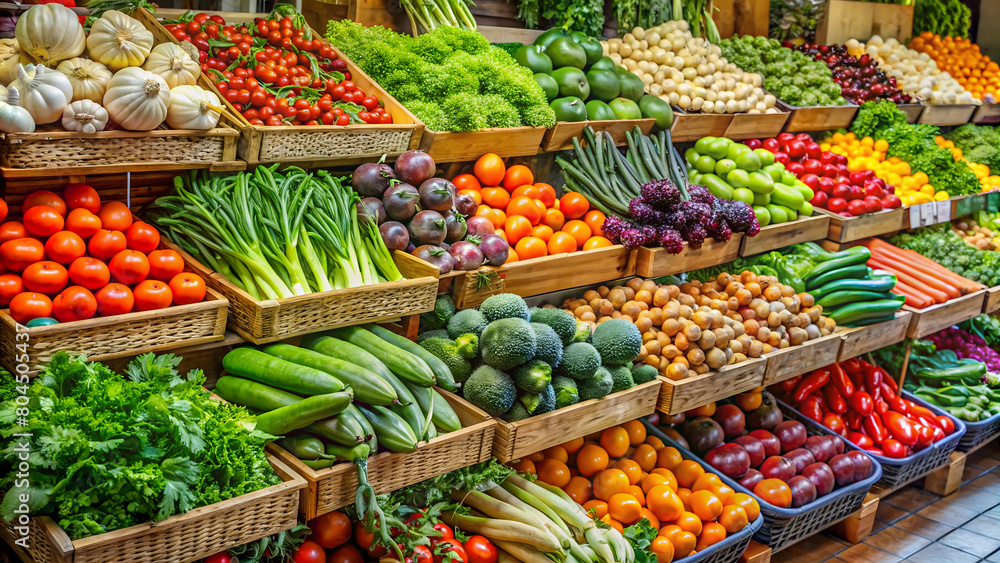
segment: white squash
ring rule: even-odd
[[[214,128],[219,122],[221,115],[221,101],[217,95],[198,86],[182,85],[170,89],[170,106],[168,110],[166,121],[171,128],[178,129],[208,130]]]
[[[54,122],[61,118],[63,109],[71,102],[73,91],[68,78],[60,72],[47,68],[42,64],[34,65],[19,65],[18,72],[18,78],[10,84],[10,88],[16,88],[20,94],[20,105],[30,113],[36,124],[45,124]]]
[[[111,71],[117,71],[127,67],[141,66],[153,47],[153,35],[137,20],[121,12],[114,10],[107,10],[92,26],[86,44],[91,58],[106,65]]]
[[[0,85],[6,86],[16,78],[17,68],[21,61],[21,50],[16,39],[5,38],[0,40]]]
[[[93,60],[81,57],[71,59],[60,62],[56,70],[65,75],[69,79],[73,92],[72,101],[77,101],[85,99],[100,103],[102,99],[112,75],[105,65]]]
[[[150,72],[137,67],[129,67],[115,73],[108,85],[102,104],[108,112],[112,120],[125,129],[135,131],[149,131],[160,125],[166,118],[171,99],[169,89],[163,78]]]
[[[67,131],[79,131],[88,134],[93,134],[104,129],[109,117],[107,110],[94,101],[87,99],[72,102],[64,110],[62,120],[62,124]]]
[[[157,74],[163,78],[171,89],[183,85],[195,85],[202,69],[197,60],[192,58],[181,46],[173,43],[163,43],[154,47],[143,65],[143,69]]]
[[[7,103],[0,103],[0,131],[7,133],[30,133],[35,131],[35,122],[29,112],[24,108],[19,106],[19,95],[16,87],[10,87],[8,94],[8,99]]]
[[[75,12],[60,4],[37,4],[19,17],[15,29],[15,36],[21,49],[42,64],[52,67],[60,61],[81,55],[86,47],[84,30]]]

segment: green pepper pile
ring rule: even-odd
[[[926,402],[940,407],[956,417],[969,422],[983,421],[1000,414],[1000,380],[993,374],[988,373],[986,364],[974,358],[962,358],[953,350],[940,349],[930,340],[916,340],[911,343],[909,372],[904,388]]]

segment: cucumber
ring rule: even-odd
[[[399,408],[391,407],[392,411],[404,418],[415,434],[422,439],[425,439],[429,427],[433,425],[433,415],[432,406],[433,388],[424,388],[405,381],[403,383],[409,390],[414,399],[414,403],[418,406],[422,415],[421,419],[415,423],[406,416]]]
[[[778,183],[771,194],[771,204],[780,205],[793,209],[799,209],[804,201],[802,195],[799,190],[793,187]]]
[[[298,433],[282,439],[278,441],[278,445],[293,455],[301,460],[315,460],[332,458],[325,451],[323,441],[318,437],[302,433]]]
[[[423,394],[416,392],[420,388],[412,384],[407,384],[421,408],[425,413],[433,406],[432,419],[434,424],[441,428],[446,432],[451,432],[461,429],[461,422],[457,415],[442,395],[435,390],[432,390],[432,395]]]
[[[306,395],[315,395],[339,392],[344,390],[344,385],[340,380],[325,372],[309,367],[302,366],[270,355],[251,347],[243,347],[232,350],[223,357],[223,367],[228,373],[291,392]]]
[[[273,356],[292,363],[322,371],[331,375],[353,390],[355,400],[372,405],[389,405],[398,398],[394,389],[374,372],[358,366],[353,363],[315,351],[286,344],[279,344],[266,345],[261,351]]]
[[[862,263],[830,270],[818,276],[812,276],[805,280],[805,284],[807,291],[820,287],[836,280],[853,279],[859,280],[867,278],[869,269],[866,264]]]
[[[732,199],[734,190],[727,182],[717,175],[713,173],[702,174],[699,180],[708,190],[714,197],[725,199]]]
[[[376,407],[370,409],[359,407],[361,412],[373,426],[381,444],[387,449],[394,452],[411,452],[415,450],[419,440],[405,421],[386,407]]]
[[[223,376],[216,382],[215,393],[228,402],[261,411],[269,411],[303,401],[303,397],[254,381],[232,376]]]
[[[895,287],[897,281],[894,275],[878,275],[872,276],[867,279],[848,279],[836,280],[816,288],[811,288],[808,292],[813,296],[815,300],[819,300],[832,293],[842,291],[860,291],[883,292],[889,291]]]
[[[351,404],[352,395],[346,392],[336,392],[308,397],[297,403],[266,412],[258,416],[256,428],[266,433],[276,436],[280,436],[338,414]]]
[[[860,264],[866,264],[872,255],[866,247],[860,246],[858,247],[853,247],[838,254],[835,258],[822,262],[811,269],[806,280],[808,285],[808,280],[822,276],[832,271]]]
[[[405,337],[399,335],[377,325],[365,325],[369,330],[378,337],[393,345],[398,347],[422,359],[433,372],[438,386],[450,391],[456,391],[457,387],[449,367],[439,358],[419,345]]]
[[[432,424],[429,429],[427,435],[428,433],[426,440],[429,441],[433,439],[438,436],[438,428],[433,424]]]
[[[827,294],[823,298],[816,301],[816,304],[820,305],[826,309],[852,303],[869,302],[888,299],[894,296],[889,292],[881,292],[859,291],[839,291]]]
[[[361,327],[354,326],[335,329],[329,332],[333,336],[349,342],[366,350],[377,358],[396,375],[423,387],[430,387],[434,385],[435,379],[434,373],[422,359],[406,351],[383,340],[371,332]]]
[[[301,459],[299,460],[309,467],[314,470],[318,470],[325,469],[331,467],[336,463],[335,459],[306,460]]]
[[[371,453],[376,453],[378,449],[378,441],[374,429],[366,417],[364,417],[356,406],[352,404],[341,415],[350,419],[363,429],[363,436],[369,444]]]
[[[894,312],[900,308],[905,300],[902,295],[897,298],[888,299],[872,302],[858,303],[848,304],[826,314],[839,325],[843,325],[861,322],[873,318],[877,318],[888,314]]]
[[[334,442],[342,445],[351,446],[365,441],[366,433],[365,429],[349,415],[345,414],[352,409],[357,409],[352,405],[338,416],[325,419],[311,424],[306,427],[307,430],[321,437],[329,442]]]

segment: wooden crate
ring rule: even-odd
[[[856,105],[805,107],[795,106],[778,101],[780,106],[789,110],[790,114],[784,126],[784,131],[796,133],[802,132],[825,131],[849,127],[860,107]]]
[[[656,380],[598,399],[588,400],[541,415],[514,422],[507,422],[496,418],[496,431],[493,443],[492,453],[500,462],[505,463],[570,440],[654,413],[661,383]]]
[[[279,126],[275,127],[251,125],[224,97],[220,96],[228,109],[239,122],[240,135],[237,153],[240,158],[251,164],[278,162],[306,167],[319,166],[355,165],[376,160],[385,154],[391,159],[408,150],[418,148],[424,125],[335,47],[338,56],[344,60],[353,82],[368,94],[377,96],[393,119],[393,123],[384,125],[360,124],[344,126],[327,125],[307,126]],[[159,41],[178,41],[163,26],[144,10],[140,10],[141,19]],[[253,23],[254,14],[231,14],[226,23]],[[218,89],[203,75],[208,88],[218,94]],[[157,15],[163,17],[176,11],[160,10]],[[319,40],[324,34],[313,31],[313,36]]]
[[[819,213],[829,215],[831,220],[827,237],[833,241],[843,243],[892,233],[909,228],[909,214],[907,209],[899,208],[853,217],[845,217],[835,214],[823,209],[817,209]]]
[[[843,340],[840,334],[834,332],[829,335],[807,341],[797,346],[791,346],[768,353],[763,356],[767,361],[763,382],[763,386],[768,386],[834,363],[837,359]]]
[[[839,537],[850,543],[859,543],[865,540],[872,532],[874,525],[879,502],[878,496],[868,492],[863,501],[860,510],[830,528],[833,533]]]
[[[824,17],[816,30],[816,43],[822,45],[842,44],[851,39],[865,41],[874,35],[879,35],[884,39],[895,38],[901,42],[907,41],[912,35],[913,16],[914,10],[912,5],[883,4],[843,0],[829,0]]]
[[[770,6],[768,0],[714,0],[712,14],[712,18],[715,23],[722,38],[727,38],[738,35],[768,36],[769,12]]]
[[[719,370],[675,381],[659,375],[662,385],[656,406],[657,410],[670,414],[678,414],[721,399],[762,386],[767,363],[766,358],[751,358],[743,362],[725,366]]]
[[[971,122],[982,125],[1000,123],[1000,104],[983,103],[982,105],[977,107],[971,119]]]
[[[635,254],[619,244],[609,247],[566,254],[559,254],[515,262],[498,267],[485,266],[476,271],[465,272],[455,278],[452,287],[452,296],[457,308],[462,309],[478,306],[487,298],[498,293],[512,293],[526,297],[577,287],[597,284],[633,275],[635,271]]]
[[[904,112],[907,117],[907,123],[912,124],[917,122],[926,106],[919,103],[912,103],[908,104],[897,104],[897,109]]]
[[[734,233],[731,239],[725,242],[707,238],[700,248],[695,249],[686,243],[681,253],[673,254],[666,252],[663,248],[655,247],[651,248],[641,247],[636,251],[636,259],[635,274],[644,277],[657,277],[676,274],[730,262],[738,257],[743,233]]]
[[[992,313],[1000,310],[1000,286],[995,286],[987,289],[987,295],[984,301],[983,313]]]
[[[904,305],[904,309],[912,313],[912,318],[907,330],[906,337],[911,338],[921,338],[949,327],[960,322],[973,318],[982,312],[986,296],[986,290],[980,290],[949,301],[922,309],[917,309]]]
[[[836,361],[841,362],[851,358],[901,342],[905,338],[912,316],[910,312],[901,310],[896,313],[894,319],[870,325],[852,328],[843,326],[837,333],[844,340]]]
[[[769,225],[761,228],[760,232],[754,237],[742,237],[739,256],[750,256],[796,244],[824,239],[828,233],[830,220],[829,216],[822,214],[817,214],[807,217],[803,216],[795,221]]]
[[[733,119],[733,114],[716,114],[688,113],[674,107],[674,120],[671,130],[671,136],[672,142],[693,142],[703,137],[708,136],[720,137],[725,135]]]
[[[525,156],[537,154],[547,130],[546,128],[521,126],[512,128],[490,128],[468,133],[441,132],[425,129],[420,140],[419,148],[430,155],[437,162],[460,162],[476,160],[485,153],[493,153],[503,157]]]
[[[777,136],[783,129],[790,114],[787,110],[777,113],[768,114],[766,113],[756,114],[742,113],[734,114],[732,120],[726,130],[724,137],[736,140],[755,138],[768,138]]]
[[[229,328],[256,345],[338,327],[390,320],[411,314],[433,310],[438,286],[439,269],[409,254],[393,251],[394,262],[405,279],[397,281],[268,300],[256,300],[248,293],[237,286],[224,275],[213,271],[196,260],[184,250],[167,241],[166,246],[180,253],[195,272],[205,278],[207,284],[229,300]]]
[[[927,105],[920,115],[918,123],[942,126],[956,126],[968,123],[971,119],[978,106],[971,104],[964,105]]]
[[[541,150],[547,152],[569,150],[573,149],[572,138],[583,138],[583,130],[589,125],[596,133],[602,131],[609,133],[618,147],[626,144],[626,132],[632,132],[636,126],[639,126],[644,135],[648,135],[656,121],[653,118],[633,120],[612,120],[573,122],[559,122],[553,127],[545,131],[541,144]],[[581,141],[581,145],[585,145],[585,142]]]
[[[488,460],[494,437],[495,421],[486,413],[455,395],[439,389],[439,391],[454,409],[463,426],[461,430],[439,435],[429,441],[421,442],[415,451],[404,453],[383,452],[371,456],[367,463],[369,482],[378,494],[385,494],[451,471]],[[305,479],[308,486],[301,490],[299,510],[307,520],[354,503],[358,486],[357,469],[354,463],[344,462],[322,470],[313,470],[277,444],[269,444],[268,450]]]
[[[73,541],[49,516],[32,518],[29,525],[29,548],[26,553],[34,563],[102,563],[112,561],[128,561],[138,563],[180,563],[199,560],[210,555],[292,528],[297,524],[300,491],[306,487],[306,481],[280,460],[269,455],[268,460],[283,482],[279,484],[174,516],[162,521],[141,524]],[[15,532],[12,524],[4,522],[0,526],[0,535],[9,543],[22,535]]]

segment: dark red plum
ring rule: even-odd
[[[804,447],[812,453],[817,462],[825,463],[837,453],[836,449],[826,436],[809,436],[806,441]]]
[[[834,474],[831,468],[825,463],[818,462],[808,466],[802,471],[802,475],[810,480],[813,484],[819,497],[827,495],[834,489],[836,482]]]
[[[436,169],[436,165],[433,159],[425,152],[418,150],[410,150],[400,155],[395,162],[394,170],[397,178],[413,185],[419,185],[434,176]]]
[[[445,220],[447,234],[445,240],[450,243],[453,243],[461,240],[467,235],[467,227],[466,220],[460,215],[453,210],[448,210],[441,213]]]
[[[805,427],[800,421],[782,421],[775,427],[773,432],[777,436],[781,443],[782,451],[787,452],[801,447],[806,444],[807,436]]]
[[[409,232],[404,224],[394,221],[388,221],[383,223],[379,227],[379,231],[386,245],[389,250],[407,250],[407,247],[410,243]]]
[[[382,163],[366,163],[361,165],[353,172],[351,180],[353,189],[363,197],[372,197],[381,198],[389,186],[390,180],[397,179],[393,170],[389,165]]]
[[[356,204],[356,212],[358,216],[359,224],[364,217],[368,217],[374,220],[377,225],[380,225],[388,220],[382,201],[374,197],[364,197],[361,201]]]
[[[766,453],[763,443],[758,438],[749,435],[737,437],[732,443],[740,445],[747,452],[750,457],[752,467],[757,467],[763,462],[766,457]]]
[[[742,479],[747,473],[751,466],[750,456],[739,444],[732,443],[717,446],[708,451],[704,456],[704,460],[718,470],[729,477],[735,479]]]
[[[396,221],[408,221],[416,214],[419,209],[419,194],[416,188],[409,184],[405,183],[401,183],[389,188],[384,194],[382,199],[385,211],[389,219]]]
[[[804,448],[796,448],[784,454],[784,458],[791,460],[795,466],[796,470],[796,474],[801,474],[804,469],[817,461],[810,451]]]
[[[794,463],[786,458],[779,456],[771,456],[764,461],[759,469],[765,479],[775,478],[786,482],[796,475],[795,467]]]
[[[724,432],[720,425],[711,418],[704,416],[700,416],[692,420],[687,421],[681,428],[681,433],[690,445],[693,451],[698,452],[705,452],[723,443],[724,441]]]
[[[428,244],[437,245],[444,241],[447,235],[447,230],[445,218],[441,214],[436,211],[430,210],[425,210],[417,213],[413,217],[408,226],[411,239],[418,244]]]
[[[871,476],[872,470],[872,460],[865,454],[857,450],[853,450],[845,454],[851,458],[854,463],[855,470],[854,475],[855,482],[861,481]]]
[[[495,234],[495,228],[492,222],[488,218],[481,216],[473,216],[467,218],[466,222],[467,226],[467,234],[469,235],[482,236]]]
[[[811,480],[806,477],[798,474],[787,482],[792,494],[792,508],[798,508],[813,502],[817,497],[817,490]]]
[[[783,421],[783,416],[775,401],[774,397],[768,392],[764,390],[762,405],[756,409],[746,414],[746,427],[752,430],[757,429],[763,429],[770,430],[774,428]]]
[[[853,459],[848,454],[838,454],[829,460],[829,465],[833,472],[838,486],[843,487],[851,484],[855,482],[855,464]]]
[[[454,203],[456,211],[464,217],[470,217],[474,215],[478,209],[478,205],[473,197],[468,194],[456,194]]]
[[[479,247],[488,263],[493,266],[501,266],[506,262],[509,256],[510,248],[506,240],[495,234],[487,234],[480,237]]]
[[[781,444],[779,439],[773,434],[770,431],[762,429],[758,429],[750,432],[749,435],[758,439],[764,447],[766,457],[779,455],[781,451]]]
[[[439,212],[453,209],[456,190],[454,185],[450,182],[441,178],[432,178],[420,184],[418,189],[421,199],[421,204],[424,209],[434,210]]]
[[[739,484],[752,491],[756,484],[764,479],[763,475],[757,469],[751,468],[743,478],[738,481]]]
[[[455,260],[448,252],[439,246],[431,245],[423,245],[418,247],[413,251],[413,255],[433,265],[438,267],[441,274],[446,274],[452,271],[455,265]]]
[[[448,253],[456,260],[455,269],[462,270],[474,270],[479,268],[484,263],[484,257],[482,251],[473,243],[465,241],[458,241],[451,245]]]

